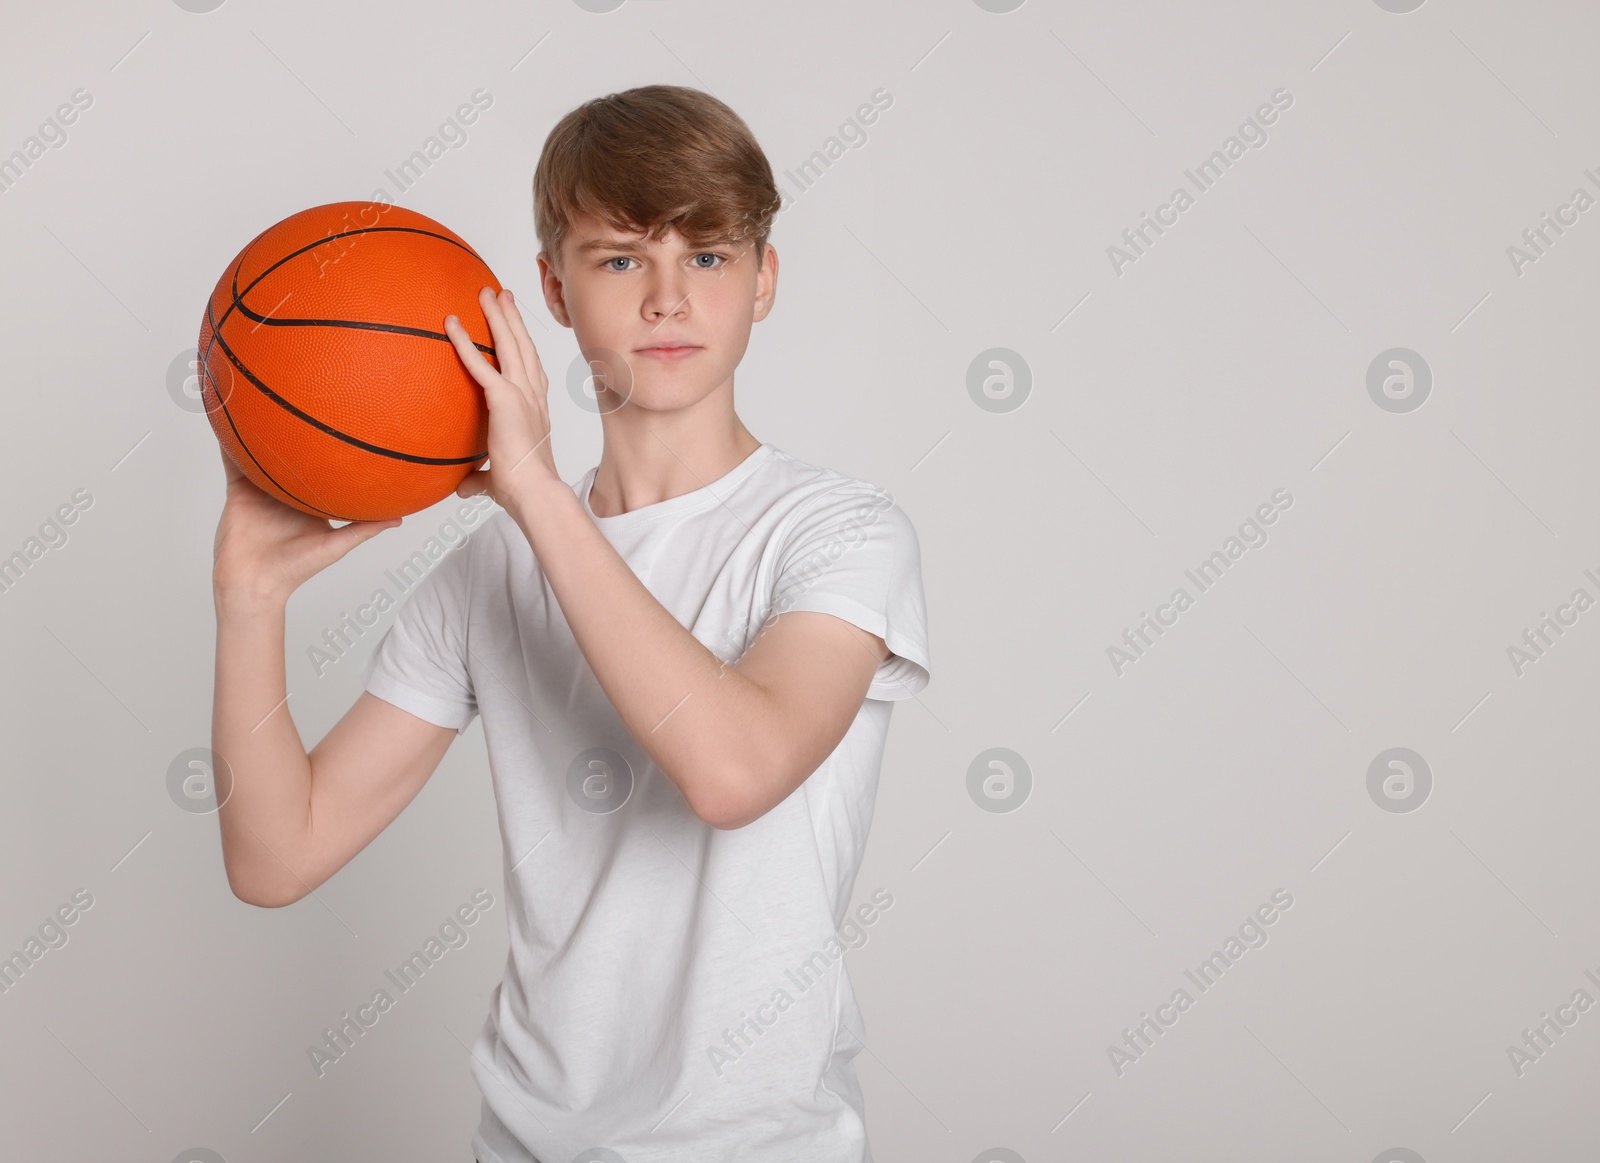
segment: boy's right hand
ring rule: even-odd
[[[401,517],[380,521],[357,521],[335,528],[328,519],[310,515],[274,498],[253,483],[218,444],[226,476],[226,498],[214,541],[214,596],[284,602],[299,585],[377,533],[402,524]]]

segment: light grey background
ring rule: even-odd
[[[846,958],[867,1020],[860,1070],[878,1160],[1064,1159],[1569,1160],[1596,1140],[1600,1012],[1585,1014],[1519,1075],[1507,1049],[1580,989],[1600,1002],[1593,846],[1600,611],[1587,613],[1519,676],[1506,650],[1579,588],[1600,599],[1594,342],[1600,209],[1588,210],[1520,274],[1507,249],[1600,172],[1592,5],[1430,1],[1405,14],[1372,3],[1028,3],[1006,14],[970,2],[753,4],[634,0],[607,14],[566,3],[227,3],[207,15],[148,1],[5,5],[0,156],[18,148],[80,86],[94,97],[68,134],[0,196],[6,403],[0,556],[15,552],[79,488],[93,505],[0,601],[4,669],[0,951],[16,950],[79,888],[95,903],[0,1001],[0,1115],[8,1157],[159,1161],[201,1145],[227,1159],[465,1160],[479,1108],[467,1053],[505,958],[502,865],[480,726],[458,741],[412,807],[313,897],[276,912],[236,902],[223,877],[215,818],[178,810],[165,785],[170,762],[208,739],[214,632],[208,567],[223,485],[213,433],[166,389],[222,265],[262,227],[310,204],[367,197],[477,87],[495,98],[469,135],[397,199],[463,233],[519,296],[556,384],[577,350],[537,297],[529,182],[545,133],[577,102],[661,80],[706,88],[747,118],[792,200],[773,236],[783,261],[777,304],[738,372],[739,412],[760,439],[890,489],[919,529],[931,621],[933,684],[897,710],[857,900],[885,888],[895,900]],[[288,617],[289,706],[309,746],[347,710],[378,629],[320,678],[305,651],[449,516],[450,501],[363,546],[296,594]],[[305,1051],[482,887],[496,907],[323,1078]],[[1294,502],[1222,579],[1119,676],[1106,651],[1279,488]],[[1294,103],[1191,209],[1120,273],[1106,251],[1280,88]],[[1394,346],[1420,353],[1434,380],[1421,408],[1394,414],[1367,394],[1368,364]],[[1367,791],[1368,764],[1393,746],[1424,756],[1434,784],[1417,811],[1387,812]],[[998,746],[1024,758],[1033,788],[1016,811],[989,811],[968,793],[968,764]],[[1020,409],[986,410],[967,392],[969,364],[991,347],[1014,351],[1033,378]],[[1295,902],[1208,992],[1185,978],[1280,888]],[[788,176],[881,87],[893,105],[803,194]],[[555,392],[555,454],[570,480],[598,460],[599,421]],[[1120,1074],[1107,1048],[1182,987],[1195,1004]]]

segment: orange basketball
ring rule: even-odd
[[[442,328],[446,314],[456,314],[478,349],[496,363],[478,295],[481,287],[502,288],[488,267],[466,242],[436,221],[391,203],[345,201],[304,210],[265,230],[236,256],[216,285],[201,322],[197,361],[205,410],[227,456],[266,493],[309,514],[341,520],[382,520],[417,512],[452,494],[464,476],[487,457],[488,411],[483,396]]]

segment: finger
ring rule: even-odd
[[[548,388],[548,382],[534,343],[514,299],[514,294],[507,288],[506,294],[511,303],[511,309],[508,313],[509,321],[521,356],[524,369],[535,369],[537,373],[536,377],[542,388]]]
[[[514,348],[507,358],[507,345],[496,341],[493,325],[490,326],[490,339],[494,347],[494,364],[488,361],[456,315],[445,315],[445,330],[472,374],[486,392],[492,388],[497,391],[503,387],[515,387],[514,379],[517,374],[517,355]],[[478,305],[488,319],[488,309],[483,309],[483,297],[478,295]],[[494,375],[500,377],[491,381]]]
[[[477,348],[457,317],[453,314],[446,316],[444,323],[445,332],[469,372],[487,394],[501,390],[505,382],[501,375]]]
[[[520,353],[525,374],[531,369],[532,374],[528,374],[529,394],[546,434],[544,440],[548,440],[550,425],[548,405],[548,393],[549,381],[511,290],[507,288],[504,293],[508,302],[506,313]]]
[[[519,349],[496,294],[488,286],[480,289],[479,300],[489,326],[501,373],[507,380],[518,385],[526,382]]]
[[[221,457],[225,474],[225,480],[229,482],[245,476],[243,472],[227,453],[219,441],[218,448]]]

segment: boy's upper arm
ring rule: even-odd
[[[362,669],[364,693],[310,753],[312,771],[310,815],[298,877],[307,893],[347,863],[400,814],[435,770],[452,741],[469,726],[478,711],[467,663],[465,614],[468,604],[471,543],[447,553],[410,591]]]
[[[801,610],[777,617],[732,668],[766,693],[769,712],[760,735],[774,758],[736,776],[743,782],[733,797],[736,802],[723,826],[743,826],[783,801],[838,745],[860,709],[878,666],[891,654],[883,639],[833,615]]]
[[[458,731],[429,722],[364,691],[340,720],[309,753],[311,765],[311,804],[301,868],[292,870],[308,893],[344,866],[401,813],[433,773]]]

